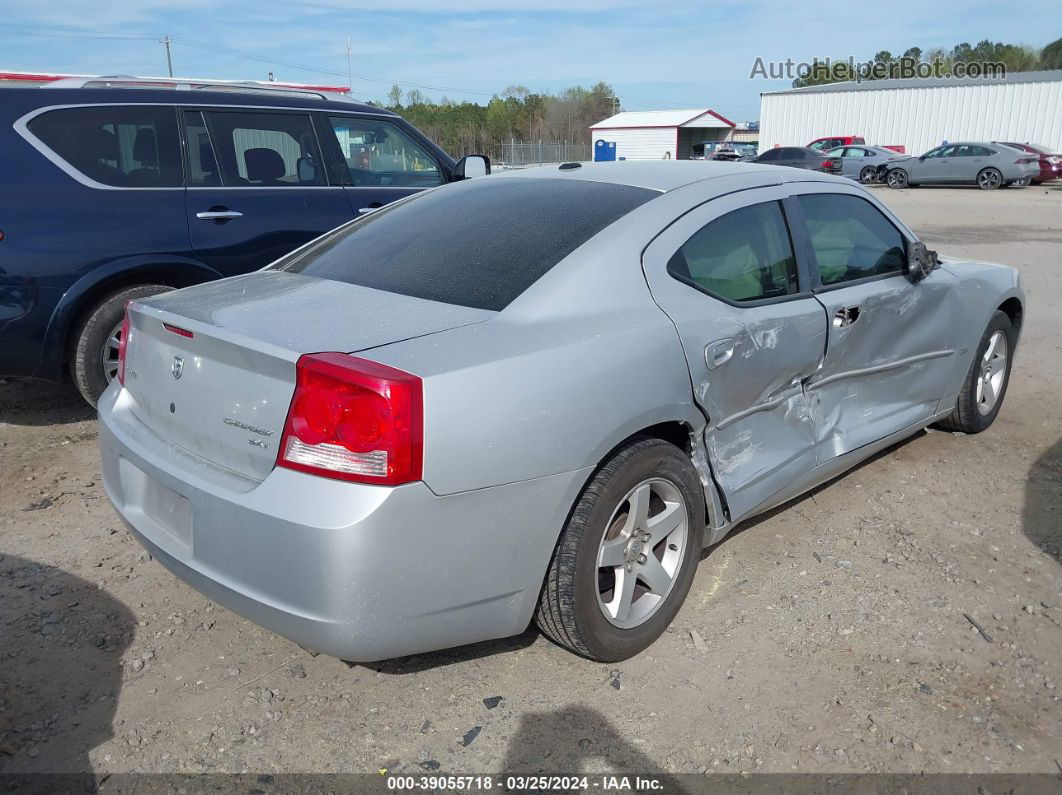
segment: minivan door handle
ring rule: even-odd
[[[206,220],[220,222],[236,219],[242,217],[243,213],[225,208],[212,208],[207,211],[197,212],[196,217],[201,220]]]

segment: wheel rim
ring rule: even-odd
[[[668,480],[655,478],[644,481],[631,489],[615,508],[603,534],[597,554],[597,601],[602,613],[611,624],[623,629],[634,628],[649,620],[665,602],[673,587],[684,557],[689,535],[689,525],[687,508],[678,488]]]
[[[875,175],[875,170],[871,167],[865,167],[862,172],[860,176],[860,181],[864,183],[870,183],[874,181]]]
[[[997,405],[1003,386],[1008,363],[1008,345],[1006,337],[1001,331],[996,331],[990,338],[989,343],[981,360],[979,376],[976,386],[976,402],[978,410],[981,415],[989,415]]]
[[[979,185],[983,188],[988,188],[990,189],[998,187],[1001,181],[1001,176],[998,172],[991,170],[985,170],[979,175],[978,179]]]
[[[906,183],[906,176],[901,171],[894,171],[889,174],[888,180],[890,187],[904,187]]]
[[[104,375],[107,383],[110,384],[117,376],[119,360],[118,361],[121,338],[122,324],[118,323],[111,331],[104,343],[102,349],[102,366]]]

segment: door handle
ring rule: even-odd
[[[725,339],[708,344],[705,348],[705,361],[708,369],[714,369],[728,362],[734,354],[736,342],[732,339]]]
[[[860,311],[859,306],[853,306],[849,307],[842,307],[833,315],[832,324],[835,328],[843,328],[848,327],[855,323],[859,317]]]
[[[230,220],[242,217],[242,213],[237,211],[227,210],[212,210],[199,212],[195,215],[198,219],[203,220],[221,221]]]
[[[382,203],[377,202],[373,202],[366,206],[358,209],[358,214],[363,215],[368,214],[382,207]]]

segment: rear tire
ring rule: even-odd
[[[997,169],[993,168],[986,168],[979,172],[976,178],[976,182],[979,188],[983,190],[993,190],[997,189],[1003,185],[1003,180],[1001,172]]]
[[[120,331],[126,303],[175,289],[170,286],[156,284],[127,287],[105,297],[86,314],[74,331],[69,360],[71,375],[78,389],[86,401],[94,407],[114,376],[117,365],[117,354],[116,341],[120,339]]]
[[[860,172],[859,177],[859,181],[864,184],[874,184],[879,181],[877,168],[873,166],[865,166]]]
[[[956,405],[951,415],[937,424],[941,429],[971,434],[980,433],[992,425],[1002,405],[1009,382],[1017,336],[1009,316],[998,309],[993,315],[981,339],[957,400]],[[987,400],[990,388],[992,397],[990,405]],[[999,363],[1000,350],[1004,361]],[[988,348],[995,342],[991,353]]]
[[[590,480],[572,511],[551,559],[534,618],[539,628],[549,639],[579,655],[604,663],[625,660],[650,646],[671,623],[689,592],[703,546],[704,498],[700,480],[687,455],[673,445],[652,437],[635,440],[614,453]],[[650,585],[669,565],[672,569],[662,587]],[[677,529],[657,538],[672,521]],[[612,566],[612,554],[619,554],[619,565]],[[609,603],[618,606],[611,616]],[[621,586],[632,583],[628,592]],[[626,601],[627,611],[619,608]]]

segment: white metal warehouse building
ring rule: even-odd
[[[994,141],[1032,142],[1062,151],[1062,70],[1014,73],[1002,78],[923,78],[837,83],[761,94],[759,151],[778,146],[803,146],[817,138],[829,136],[862,136],[868,144],[904,146],[908,154],[920,154],[946,141]]]
[[[615,145],[616,159],[639,160],[668,159],[690,159],[693,145],[701,142],[726,140],[736,125],[711,109],[695,109],[637,112],[631,111],[621,112],[590,127],[592,145],[596,148],[598,140]]]

